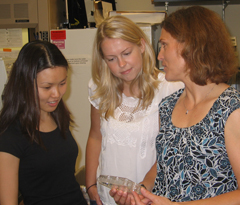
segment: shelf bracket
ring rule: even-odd
[[[169,2],[167,1],[165,1],[165,10],[167,14],[168,12],[168,8]]]
[[[222,18],[224,22],[225,20],[225,10],[228,5],[230,1],[231,0],[222,0]]]

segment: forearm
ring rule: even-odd
[[[151,169],[149,171],[145,176],[143,181],[140,183],[144,184],[144,185],[147,189],[147,190],[151,191],[153,189],[154,183],[156,177],[157,171],[157,163],[155,162]]]
[[[97,169],[99,162],[100,161],[98,161],[101,148],[101,142],[100,142],[97,140],[93,139],[90,137],[87,144],[86,153],[86,164],[85,162],[86,170],[86,188],[90,187],[91,185],[96,183],[96,175]]]
[[[201,200],[178,203],[178,202],[175,204],[194,205],[239,205],[240,203],[240,189],[237,190],[223,194],[222,194],[218,196],[205,199],[201,199]]]

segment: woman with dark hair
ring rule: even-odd
[[[132,204],[149,204],[167,205],[174,204],[199,205],[203,204],[222,205],[240,204],[240,131],[239,127],[240,117],[240,93],[235,89],[227,84],[233,74],[237,73],[237,60],[230,40],[230,36],[221,18],[214,12],[206,8],[198,6],[194,6],[185,9],[181,9],[169,15],[162,23],[162,30],[160,38],[161,48],[158,59],[162,61],[166,74],[165,78],[169,81],[179,80],[186,84],[184,88],[163,99],[159,105],[160,129],[156,139],[157,161],[142,182],[148,190],[141,188],[142,195],[133,194],[136,201],[114,188],[110,193],[119,204],[128,203],[132,200]]]
[[[0,203],[2,205],[17,204],[19,189],[23,197],[25,205],[37,204],[42,205],[64,204],[68,205],[73,204],[87,204],[80,189],[80,187],[75,178],[75,164],[78,151],[78,147],[69,130],[70,123],[73,123],[69,111],[63,102],[62,97],[66,91],[67,87],[67,76],[68,64],[62,53],[55,45],[45,41],[35,41],[24,45],[19,54],[17,59],[13,65],[9,79],[3,92],[3,107],[0,114]]]

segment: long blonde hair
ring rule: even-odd
[[[114,110],[121,104],[122,100],[121,96],[123,91],[123,81],[113,75],[105,62],[101,47],[102,42],[105,38],[118,39],[116,38],[122,39],[131,43],[141,46],[141,40],[143,39],[145,42],[145,50],[142,55],[143,59],[142,71],[131,84],[130,89],[132,93],[132,84],[138,83],[141,92],[141,96],[139,96],[139,105],[142,109],[146,109],[151,103],[154,97],[155,93],[155,89],[157,89],[159,83],[158,78],[158,73],[160,72],[155,66],[156,63],[154,51],[147,37],[143,31],[133,22],[129,19],[123,16],[117,15],[118,16],[113,16],[106,19],[99,25],[95,39],[93,47],[92,66],[92,78],[97,87],[91,99],[100,99],[99,108],[100,115],[106,119],[107,119],[111,116],[114,117]]]

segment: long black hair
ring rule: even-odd
[[[40,109],[37,85],[37,74],[43,70],[48,68],[52,68],[58,66],[68,68],[68,62],[56,45],[46,41],[32,41],[32,42],[25,44],[20,51],[18,56],[12,67],[9,79],[3,91],[3,107],[0,114],[0,135],[14,122],[17,120],[20,122],[21,130],[31,142],[35,141],[36,143],[41,144],[41,139],[38,130],[39,130],[40,116]],[[50,113],[61,131],[63,137],[66,138],[66,130],[72,121],[69,110],[61,99],[56,109]]]

